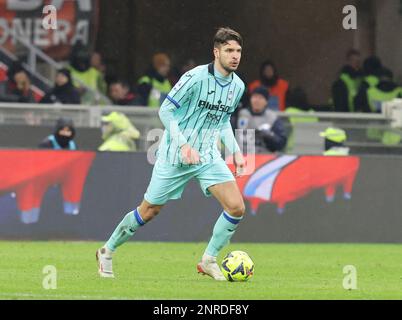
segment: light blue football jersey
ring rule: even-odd
[[[227,78],[220,75],[212,64],[198,66],[184,74],[172,89],[163,103],[159,112],[161,119],[165,126],[165,130],[157,152],[158,160],[162,160],[176,166],[183,166],[180,150],[180,146],[186,142],[199,152],[202,163],[210,162],[221,156],[217,144],[221,131],[230,126],[230,117],[237,107],[244,92],[244,82],[233,72]],[[177,123],[178,131],[172,130],[171,122]],[[169,124],[169,130],[166,129]]]

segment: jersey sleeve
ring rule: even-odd
[[[189,103],[189,99],[186,99],[186,96],[189,96],[193,87],[195,83],[195,74],[190,71],[183,75],[175,86],[171,90],[162,104],[159,111],[159,116],[165,128],[169,133],[174,142],[180,147],[188,142],[184,136],[179,127],[179,122],[180,120],[177,113],[177,110],[184,107],[186,103]]]
[[[235,138],[231,124],[231,121],[230,121],[232,114],[239,104],[244,92],[244,85],[243,85],[236,98],[234,105],[233,111],[226,114],[223,120],[223,121],[220,133],[220,138],[222,142],[225,146],[229,150],[231,154],[241,151],[239,146]]]
[[[240,151],[240,148],[235,138],[232,127],[230,121],[230,119],[231,115],[228,115],[224,121],[220,132],[220,139],[225,146],[229,150],[231,154],[233,154]]]
[[[193,88],[196,83],[195,79],[196,77],[196,71],[190,70],[183,75],[169,93],[166,99],[170,101],[176,108],[181,108],[184,104],[188,103],[188,99],[186,99],[186,96],[190,95]]]

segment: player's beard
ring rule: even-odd
[[[237,70],[238,66],[238,64],[236,67],[232,67],[228,64],[224,64],[220,59],[219,62],[222,68],[229,73],[235,72]]]

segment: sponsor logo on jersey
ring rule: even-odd
[[[211,113],[212,112],[208,112],[208,113],[206,117],[206,121],[216,125],[219,123],[222,117],[222,114],[219,115]]]
[[[207,101],[203,100],[199,100],[198,105],[198,107],[207,109],[213,111],[219,111],[227,113],[229,113],[230,107],[225,105],[220,101],[219,100],[217,104],[213,104]]]

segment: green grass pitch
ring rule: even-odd
[[[255,274],[248,282],[242,283],[218,282],[196,273],[196,265],[205,247],[206,243],[178,243],[130,242],[120,248],[114,258],[115,279],[102,279],[98,277],[94,251],[102,244],[95,242],[12,242],[0,241],[0,299],[265,299],[402,299],[402,245],[358,244],[262,244],[234,243],[224,249],[220,258],[231,250],[242,250],[248,252],[255,262]],[[357,271],[357,290],[345,290],[342,285],[345,275],[342,268],[346,265],[354,265]],[[45,276],[42,269],[47,265],[54,265],[57,270],[57,289],[44,289],[42,283]]]

